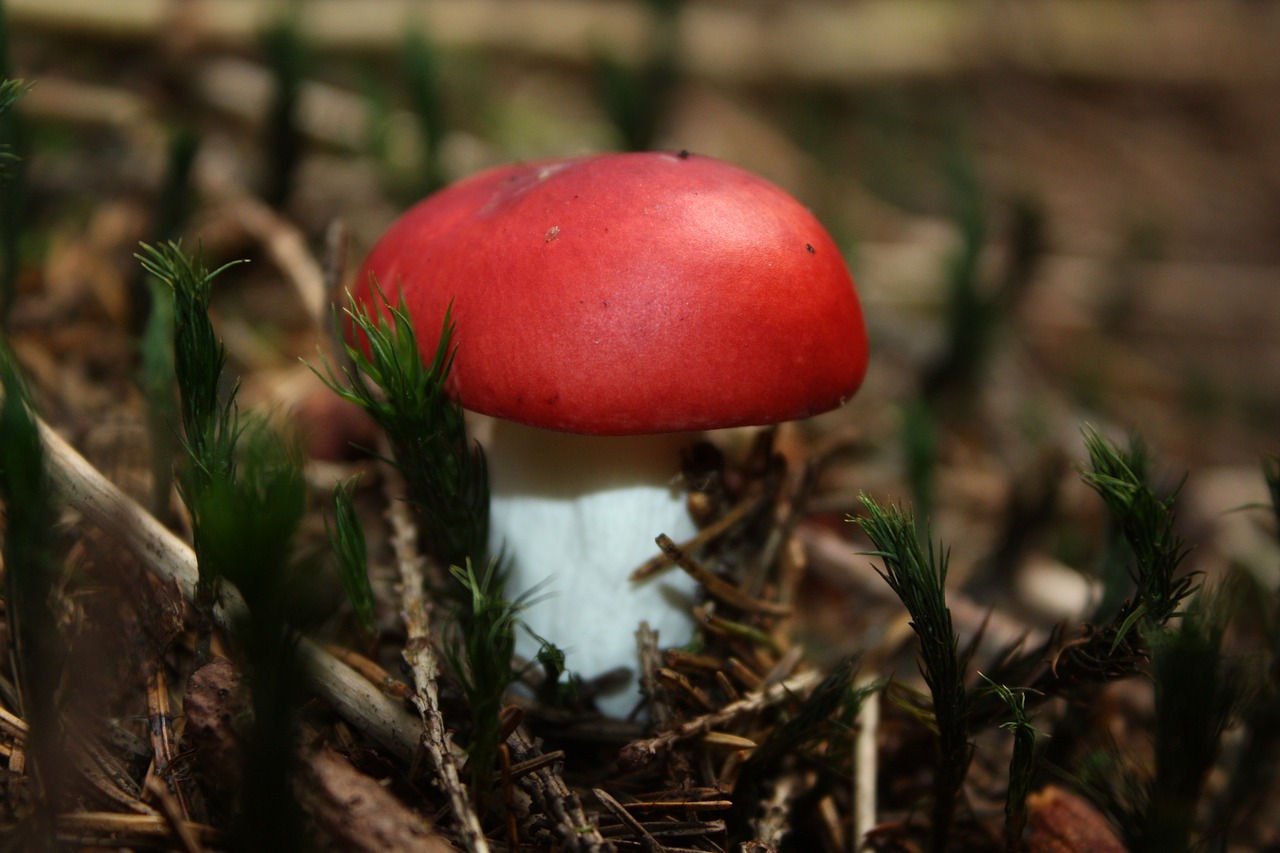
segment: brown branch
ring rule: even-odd
[[[466,849],[472,853],[488,853],[490,848],[466,785],[461,779],[450,734],[444,726],[437,685],[439,672],[430,627],[430,606],[423,596],[424,585],[423,558],[417,547],[417,533],[404,500],[392,498],[387,513],[392,532],[392,543],[401,580],[402,616],[407,634],[403,657],[411,672],[414,689],[410,701],[418,712],[423,726],[422,743],[436,773],[438,783],[447,796]]]
[[[763,503],[763,496],[758,493],[743,499],[720,518],[698,531],[696,535],[678,546],[681,551],[693,551],[717,539],[738,523],[750,513],[760,508]],[[632,572],[629,577],[629,581],[636,582],[644,580],[656,574],[674,562],[672,556],[665,551],[647,561]]]
[[[611,853],[615,847],[603,838],[594,820],[588,817],[577,794],[572,791],[563,780],[557,766],[541,765],[533,772],[519,777],[519,781],[543,815],[548,818],[560,844],[571,853]],[[521,724],[507,741],[518,767],[541,759],[537,745]]]
[[[63,500],[109,534],[117,538],[153,574],[165,581],[174,581],[188,600],[193,599],[197,577],[196,559],[192,549],[100,473],[40,419],[38,422],[50,485]],[[419,726],[403,707],[306,638],[299,639],[299,649],[312,689],[355,727],[404,760],[409,760],[417,750]],[[235,595],[228,593],[225,604],[214,614],[224,629],[233,623],[233,616],[243,605]]]
[[[633,834],[647,853],[663,853],[665,847],[652,835],[648,831],[640,821],[635,818],[615,799],[601,788],[594,788],[593,792],[599,802]]]
[[[666,535],[661,533],[656,540],[663,553],[673,562],[701,584],[707,594],[739,610],[779,616],[791,615],[791,607],[753,598],[740,591],[735,585],[716,576],[687,554]]]
[[[739,718],[755,713],[798,694],[802,694],[811,689],[821,680],[821,674],[815,670],[810,670],[751,694],[718,710],[699,716],[649,739],[634,741],[628,744],[621,750],[618,760],[619,766],[629,771],[638,769],[651,763],[659,754],[672,748],[678,743],[706,735],[714,729]]]

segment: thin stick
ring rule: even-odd
[[[878,771],[877,740],[880,710],[880,695],[878,690],[865,695],[860,711],[854,746],[854,775],[852,829],[855,850],[860,850],[867,841],[868,833],[875,827],[877,819],[877,799],[876,780]],[[864,685],[875,679],[869,677],[862,679]]]
[[[802,786],[796,770],[782,774],[775,782],[767,797],[758,806],[759,816],[752,820],[754,831],[754,840],[766,846],[767,850],[776,850],[790,829],[790,805],[797,791]]]
[[[693,537],[677,546],[683,552],[694,551],[721,536],[745,517],[762,506],[762,495],[754,494],[742,500],[719,519],[701,530]],[[643,581],[672,564],[672,556],[665,551],[647,561],[632,572],[628,579],[633,582]]]
[[[593,792],[599,802],[632,833],[647,853],[662,853],[664,846],[653,837],[639,820],[635,818],[615,799],[601,788],[594,788]]]
[[[156,577],[176,582],[186,599],[193,600],[197,578],[196,558],[191,548],[107,479],[38,417],[37,421],[45,451],[47,475],[57,494],[94,524],[115,537]],[[301,638],[298,645],[313,690],[355,727],[404,760],[410,760],[417,749],[419,724],[400,705],[306,638]],[[229,590],[224,603],[214,615],[225,629],[232,623],[234,614],[244,605]]]
[[[630,771],[646,766],[660,753],[668,750],[680,742],[703,736],[714,728],[746,715],[757,712],[794,695],[802,694],[814,687],[821,679],[821,674],[815,670],[809,670],[731,703],[718,710],[692,719],[653,738],[631,742],[620,751],[618,765]]]
[[[537,766],[535,771],[518,777],[521,784],[544,815],[550,819],[552,829],[564,849],[576,853],[597,853],[613,849],[603,838],[595,822],[587,816],[578,795],[566,785],[556,764]],[[508,741],[519,766],[547,757],[539,754],[537,745],[521,724],[512,734]]]
[[[707,594],[739,610],[782,616],[790,615],[793,610],[788,606],[752,598],[739,590],[737,586],[719,578],[686,553],[665,534],[660,534],[656,539],[657,544],[669,559],[702,585]]]
[[[191,812],[184,787],[180,778],[173,773],[173,766],[178,757],[168,693],[168,688],[162,664],[157,660],[147,680],[146,691],[149,721],[148,729],[153,753],[153,776],[147,780],[158,779],[166,794],[171,794],[171,803],[176,803],[181,820],[189,820]],[[167,808],[167,804],[162,801],[162,808]],[[176,824],[175,831],[180,831]]]
[[[0,731],[12,737],[16,743],[25,743],[29,727],[25,720],[21,719],[4,708],[0,706]]]
[[[393,498],[387,512],[392,530],[392,542],[401,579],[402,615],[407,634],[403,657],[412,674],[414,689],[411,701],[419,713],[423,728],[422,744],[436,772],[438,782],[448,798],[467,850],[473,853],[487,853],[490,849],[467,788],[461,779],[450,736],[445,729],[438,694],[438,669],[430,627],[430,608],[422,593],[424,588],[423,559],[417,547],[417,532],[403,500]]]
[[[130,841],[165,839],[171,835],[171,827],[168,820],[161,814],[149,815],[123,814],[105,812],[73,812],[57,816],[56,823],[59,840],[88,843],[96,839],[96,843],[126,844]],[[185,822],[187,830],[203,841],[217,842],[221,835],[216,829],[210,826],[193,822]]]
[[[186,805],[178,801],[165,782],[155,775],[150,775],[146,781],[146,790],[159,804],[161,813],[173,831],[185,853],[201,853],[204,849],[187,814]]]

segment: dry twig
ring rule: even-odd
[[[568,788],[555,765],[541,765],[533,772],[519,777],[521,783],[537,808],[550,819],[559,843],[570,853],[607,853],[614,847],[603,838],[595,822],[586,815],[578,795]],[[508,740],[513,759],[522,764],[537,761],[538,747],[521,724]]]
[[[429,606],[422,594],[424,588],[423,559],[417,547],[417,534],[404,500],[392,499],[387,512],[392,530],[392,542],[401,579],[402,613],[407,635],[403,656],[412,673],[414,691],[410,700],[419,713],[423,728],[421,743],[436,770],[438,784],[446,794],[467,850],[473,853],[487,853],[490,849],[466,786],[461,780],[450,735],[444,727],[437,686],[439,670],[435,655],[429,620]]]
[[[38,420],[51,485],[60,497],[109,534],[116,537],[149,571],[162,579],[175,581],[189,601],[194,595],[197,573],[195,556],[191,548],[101,474],[42,420]],[[418,749],[418,723],[399,705],[305,637],[299,639],[299,652],[307,668],[311,687],[340,714],[360,730],[403,759],[410,759]],[[224,627],[232,624],[232,616],[242,604],[229,590],[223,605],[215,615]]]
[[[715,711],[699,716],[649,739],[634,741],[624,747],[619,756],[619,765],[625,769],[632,770],[647,766],[659,754],[672,748],[678,743],[705,735],[717,727],[722,726],[744,716],[755,713],[796,695],[801,695],[815,686],[822,678],[821,672],[810,670],[798,674],[789,679],[748,695]]]

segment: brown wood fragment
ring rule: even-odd
[[[342,755],[325,746],[305,752],[303,764],[304,782],[298,786],[301,803],[317,836],[315,840],[321,849],[351,851],[355,853],[454,853],[456,848],[436,832],[428,819],[408,807],[383,786],[379,781],[356,770]]]
[[[1086,850],[1095,853],[1126,853],[1126,847],[1121,843],[1107,819],[1089,802],[1073,792],[1056,785],[1050,785],[1028,796],[1029,828],[1025,849],[1030,853],[1078,853]]]

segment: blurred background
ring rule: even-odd
[[[772,179],[813,208],[845,249],[864,301],[873,347],[870,375],[856,400],[793,434],[808,451],[842,441],[853,449],[829,468],[815,508],[837,538],[854,535],[840,522],[860,491],[911,502],[934,517],[936,533],[956,544],[956,563],[1016,573],[1035,563],[1088,565],[1098,503],[1077,481],[1084,422],[1115,436],[1138,432],[1155,450],[1171,483],[1188,470],[1184,518],[1209,570],[1242,564],[1274,584],[1275,553],[1247,517],[1226,511],[1266,497],[1257,462],[1280,443],[1280,3],[1221,0],[1053,0],[963,3],[952,0],[307,0],[276,4],[237,0],[6,0],[0,71],[35,84],[0,130],[23,164],[3,189],[3,280],[10,333],[52,416],[85,442],[138,416],[134,340],[148,301],[133,254],[140,239],[198,238],[213,263],[245,257],[255,262],[219,281],[214,308],[247,398],[287,409],[309,395],[311,376],[296,360],[315,354],[327,298],[399,212],[430,190],[491,164],[613,149],[681,148],[731,161]],[[346,243],[326,237],[335,221],[346,225]]]
[[[864,304],[873,352],[865,386],[845,408],[779,430],[776,447],[814,479],[798,534],[796,634],[820,666],[866,649],[865,672],[914,678],[914,638],[903,608],[874,569],[869,540],[845,517],[862,511],[858,493],[912,506],[951,551],[948,604],[963,642],[981,636],[974,669],[1022,636],[1033,646],[1062,621],[1108,614],[1127,588],[1122,547],[1097,495],[1081,481],[1086,423],[1119,443],[1140,435],[1153,452],[1156,493],[1178,492],[1179,531],[1194,548],[1185,565],[1212,580],[1243,574],[1232,641],[1246,651],[1274,745],[1276,632],[1271,592],[1280,589],[1280,547],[1261,507],[1271,499],[1259,462],[1280,447],[1280,3],[1270,0],[183,0],[0,0],[0,77],[25,79],[32,87],[0,120],[0,143],[14,156],[0,182],[0,321],[46,418],[113,479],[176,528],[182,523],[170,489],[177,418],[160,295],[135,258],[140,241],[198,244],[210,267],[248,258],[216,279],[211,314],[242,385],[239,400],[290,420],[308,444],[314,506],[337,480],[377,466],[347,456],[347,441],[375,444],[369,422],[336,402],[304,362],[332,352],[330,306],[381,232],[416,199],[477,170],[507,161],[627,149],[683,149],[733,162],[773,180],[812,208],[844,249]],[[376,473],[362,482],[382,634],[344,638],[394,670],[403,646]],[[1151,719],[1151,682],[1134,678],[1077,710],[1114,746],[1147,750],[1149,727],[1115,722]],[[887,789],[924,765],[904,755],[904,711],[889,709],[881,740]],[[1238,849],[1274,849],[1277,835],[1262,796]],[[124,607],[91,611],[107,637]],[[1238,789],[1214,779],[1229,815]],[[918,802],[907,784],[897,806],[905,816]],[[1266,755],[1228,731],[1245,758]],[[1271,458],[1272,491],[1280,495],[1280,461]],[[980,761],[1008,764],[989,743]],[[323,538],[318,511],[307,532]]]

